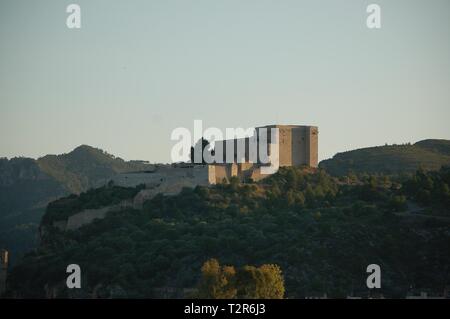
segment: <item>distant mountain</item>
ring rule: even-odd
[[[10,159],[0,158],[0,247],[9,249],[13,258],[35,247],[37,239],[37,229],[46,207],[49,202],[67,194],[73,193],[77,194],[93,187],[97,187],[106,182],[117,173],[145,169],[150,165],[137,161],[125,161],[107,153],[102,150],[85,145],[81,145],[68,154],[56,155],[48,155],[38,159],[24,158],[14,158]]]
[[[96,187],[105,182],[111,177],[118,173],[148,169],[149,164],[136,161],[127,162],[100,149],[95,148],[85,145],[83,145],[76,148],[71,152],[67,154],[57,155],[48,155],[38,159],[37,163],[42,171],[63,185],[70,193],[80,193],[92,187]]]
[[[429,170],[438,170],[441,166],[450,165],[450,140],[427,139],[414,144],[392,145],[364,148],[336,154],[333,158],[326,160],[320,162],[319,167],[323,168],[331,174],[336,176],[345,175],[351,172],[356,173],[379,173],[392,174],[405,172],[406,173],[413,172],[420,167]]]

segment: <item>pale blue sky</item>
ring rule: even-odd
[[[0,0],[0,156],[40,156],[67,152],[81,144],[96,146],[125,159],[142,159],[154,162],[170,161],[171,131],[180,126],[193,129],[193,119],[202,119],[207,127],[248,127],[275,123],[319,125],[319,158],[323,159],[345,150],[388,143],[414,142],[426,138],[450,138],[450,0],[397,0],[393,1],[325,0],[294,1],[282,0],[167,0],[149,1],[101,0],[41,1]],[[82,13],[82,30],[67,30],[65,7],[71,3],[80,4]],[[382,8],[382,29],[369,31],[366,26],[366,6],[377,2]]]

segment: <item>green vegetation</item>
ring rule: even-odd
[[[410,197],[410,198],[424,206],[430,206],[443,214],[449,214],[450,200],[450,171],[449,167],[443,167],[440,171],[436,172],[435,171],[427,172],[422,169],[418,170],[414,176],[409,181],[405,182],[404,193]]]
[[[215,150],[211,149],[210,142],[202,137],[202,138],[198,140],[195,144],[195,145],[190,148],[190,157],[191,163],[198,164],[195,160],[195,152],[199,152],[200,156],[201,154],[201,159],[200,164],[205,164],[207,163],[204,157],[205,151],[210,153],[210,155],[214,156],[214,151]]]
[[[206,299],[231,299],[236,297],[237,291],[235,282],[236,272],[235,268],[232,266],[220,266],[219,262],[215,259],[210,259],[205,262],[201,268],[202,276],[199,284],[198,291],[195,297]]]
[[[54,221],[65,220],[70,216],[71,216],[86,209],[97,209],[106,206],[119,204],[122,201],[127,199],[132,200],[139,191],[144,188],[144,184],[134,188],[130,188],[108,185],[95,189],[91,189],[86,192],[79,195],[75,195],[73,194],[67,197],[62,198],[50,203],[47,208],[46,213],[42,219],[42,225],[45,226]]]
[[[150,165],[136,161],[126,162],[99,149],[83,145],[66,154],[60,155],[48,155],[36,160],[26,158],[0,159],[0,247],[10,250],[13,264],[24,253],[36,247],[37,243],[39,222],[44,214],[46,205],[51,201],[69,194],[78,194],[105,184],[116,173],[132,171],[147,170]],[[367,174],[388,174],[395,175],[400,172],[411,174],[420,166],[428,170],[438,170],[443,164],[450,163],[450,140],[424,140],[412,145],[388,146],[358,150],[337,154],[333,159],[322,161],[320,165],[329,173],[335,176],[346,176],[345,184],[361,179],[367,179]],[[287,201],[287,205],[292,206],[294,202],[297,207],[311,207],[312,194],[310,188],[299,193],[291,191],[280,201]],[[386,200],[399,211],[407,208],[407,202],[404,194]],[[285,190],[274,188],[271,196],[274,197]],[[207,141],[202,140],[202,147],[206,147]],[[441,214],[436,206],[433,211]],[[436,202],[432,197],[428,202]],[[334,194],[332,189],[328,196]],[[243,211],[249,208],[243,206]],[[322,191],[318,189],[319,196]]]
[[[325,169],[329,173],[335,176],[339,176],[346,175],[350,173],[372,173],[397,174],[401,172],[408,173],[413,173],[420,167],[429,170],[438,170],[441,166],[450,165],[450,140],[424,140],[414,144],[396,145],[389,145],[359,149],[336,154],[332,159],[321,161],[320,167]]]
[[[210,259],[203,264],[202,269],[202,275],[198,290],[197,297],[208,299],[231,299],[236,298],[243,299],[282,299],[285,291],[284,282],[280,268],[276,265],[263,265],[259,267],[250,266],[246,265],[236,271],[234,266],[220,266],[219,262],[215,259]]]
[[[93,187],[98,187],[100,183],[107,182],[109,178],[118,173],[143,170],[148,169],[149,164],[145,164],[135,161],[127,162],[120,158],[115,157],[100,149],[95,148],[85,145],[78,147],[68,154],[58,155],[48,155],[38,159],[37,162],[42,171],[59,182],[71,193],[77,194]]]
[[[60,155],[49,155],[37,160],[26,158],[14,158],[9,160],[5,158],[0,158],[0,248],[5,248],[10,251],[11,259],[13,263],[24,253],[36,247],[38,240],[38,229],[40,221],[45,212],[45,208],[49,202],[71,193],[79,193],[106,183],[114,175],[120,172],[141,170],[148,168],[148,164],[137,162],[127,162],[108,154],[101,150],[87,146],[80,146],[68,154]]]
[[[440,291],[450,284],[450,248],[449,219],[444,217],[410,213],[408,203],[416,198],[414,179],[375,175],[332,177],[322,170],[314,171],[296,168],[284,168],[261,183],[240,184],[237,180],[211,187],[186,188],[177,196],[158,195],[145,203],[142,210],[127,209],[109,214],[105,219],[96,221],[75,231],[62,232],[48,226],[45,243],[36,251],[26,256],[12,271],[9,278],[11,293],[26,297],[45,297],[50,289],[53,296],[64,297],[75,293],[65,288],[65,269],[68,264],[77,263],[82,267],[82,289],[76,292],[78,297],[160,297],[161,288],[193,288],[199,285],[202,296],[217,297],[268,297],[278,293],[266,291],[264,282],[280,283],[277,276],[266,278],[264,269],[244,265],[279,265],[266,270],[275,273],[283,269],[285,297],[292,298],[327,294],[334,297],[344,297],[354,291],[368,292],[365,286],[367,265],[374,263],[381,265],[383,273],[382,294],[393,297],[403,297],[410,286]],[[77,197],[77,207],[102,200],[104,189]],[[435,181],[448,181],[448,168],[431,174]],[[51,209],[45,218],[47,225],[59,218]],[[203,276],[198,270],[213,257],[232,268],[209,262],[203,268]],[[431,198],[439,198],[434,193],[438,188],[430,188]],[[444,202],[440,209],[448,211],[449,207]],[[57,210],[64,214],[65,210],[62,206]],[[282,288],[276,290],[282,297]]]
[[[48,201],[53,200],[65,194],[64,188],[58,183],[42,173],[34,160],[25,158],[15,158],[10,160],[4,159],[0,159],[0,248],[6,248],[10,251],[11,261],[13,263],[20,258],[22,254],[36,247],[38,240],[38,227]]]

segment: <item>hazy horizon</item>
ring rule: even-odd
[[[319,126],[319,161],[340,152],[379,145],[413,143],[426,139],[450,139],[450,60],[450,2],[445,0],[351,1],[278,1],[261,0],[237,1],[176,0],[160,1],[43,1],[0,0],[0,157],[41,157],[45,155],[66,153],[83,144],[99,148],[126,160],[147,160],[151,162],[169,162],[171,146],[170,133],[177,127],[193,128],[194,119],[202,119],[205,127],[254,127],[269,124],[294,124]],[[370,31],[366,26],[366,7],[371,3],[380,4],[382,12],[382,28]],[[72,31],[66,27],[66,7],[71,3],[80,4],[82,29]]]
[[[35,157],[19,155],[10,157],[4,156],[0,156],[0,158],[5,158],[9,159],[16,158],[30,158],[36,160],[43,157],[47,155],[62,155],[67,154],[71,152],[77,148],[83,146],[87,146],[102,150],[111,155],[117,158],[120,158],[126,161],[147,161],[153,164],[167,164],[171,163],[170,161],[162,162],[154,161],[146,159],[136,158],[125,158],[114,153],[100,146],[94,145],[85,144],[81,144],[74,147],[66,151],[62,151],[58,153],[53,153],[43,154]],[[340,153],[359,149],[366,148],[370,148],[374,147],[385,146],[386,144],[380,145],[369,145],[352,149],[345,150],[339,151],[329,157],[325,158],[319,159],[319,162],[323,160],[329,159],[338,153]],[[399,143],[388,144],[389,146],[396,145],[404,145],[409,143],[413,145],[414,144],[423,140],[411,142]],[[433,140],[449,140],[447,139],[431,139]],[[424,139],[429,141],[430,139]]]

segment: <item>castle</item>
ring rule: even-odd
[[[314,126],[284,125],[269,125],[256,128],[256,145],[257,151],[261,147],[260,134],[261,129],[265,129],[267,136],[265,140],[267,144],[265,148],[268,154],[272,154],[275,150],[279,153],[275,156],[278,159],[279,167],[294,166],[299,166],[318,167],[318,128]],[[250,137],[242,139],[235,139],[232,144],[234,147],[234,159],[232,163],[226,162],[227,155],[226,144],[230,141],[219,141],[215,142],[216,148],[219,143],[223,151],[223,155],[225,164],[212,164],[209,170],[209,178],[212,184],[218,183],[229,179],[234,176],[242,180],[250,180],[257,181],[269,176],[264,173],[261,168],[269,165],[262,162],[258,151],[257,160],[253,164],[250,160]],[[240,141],[244,147],[245,151],[240,162],[237,159],[238,153],[237,146]],[[275,141],[271,141],[271,129],[278,128],[278,143],[275,148]]]
[[[259,181],[270,175],[264,173],[263,168],[268,166],[272,163],[264,163],[258,156],[255,162],[250,162],[250,138],[233,139],[234,151],[234,160],[227,163],[199,164],[183,163],[154,165],[145,171],[116,174],[111,180],[115,186],[132,187],[139,185],[146,185],[131,201],[126,201],[113,206],[104,207],[97,209],[88,209],[71,216],[67,220],[57,221],[52,225],[63,231],[68,230],[73,230],[90,223],[95,219],[102,219],[111,211],[119,210],[125,207],[131,207],[137,209],[141,209],[145,201],[150,199],[159,193],[167,195],[176,195],[185,187],[207,186],[229,181],[233,178],[237,178],[242,181]],[[271,129],[278,128],[278,144],[270,138],[270,130],[265,130],[268,134],[265,147],[267,153],[273,155],[276,150],[279,167],[294,166],[318,167],[318,128],[314,126],[282,125],[270,125],[256,128],[257,137],[262,128]],[[241,155],[241,160],[237,161],[237,142],[243,143],[245,151]],[[216,141],[215,148],[221,143],[224,151],[226,141]],[[257,138],[256,148],[260,148],[262,141]],[[226,151],[222,154],[226,159]]]
[[[133,187],[140,184],[145,184],[146,188],[143,192],[142,200],[159,192],[167,194],[176,194],[184,187],[194,187],[198,185],[206,186],[228,181],[234,176],[243,181],[253,180],[258,181],[268,176],[262,169],[268,163],[262,163],[258,157],[257,162],[250,162],[250,156],[249,137],[241,139],[234,139],[234,158],[233,162],[206,164],[178,163],[169,165],[156,165],[153,169],[143,172],[135,172],[119,174],[112,179],[115,185],[129,187]],[[318,167],[318,128],[314,126],[286,125],[268,125],[256,128],[257,136],[261,129],[265,128],[268,135],[266,141],[267,153],[273,154],[275,150],[279,150],[277,156],[280,167],[291,166],[299,166]],[[239,142],[244,143],[245,149],[244,160],[237,161],[237,146]],[[275,141],[271,141],[270,129],[277,128],[279,133],[277,146]],[[215,141],[215,148],[222,142],[223,155],[226,159],[226,141]],[[257,149],[261,147],[259,137],[257,137]]]

